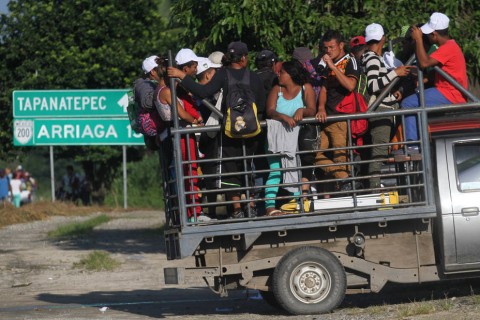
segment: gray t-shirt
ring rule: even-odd
[[[151,111],[154,107],[154,93],[157,86],[157,82],[153,80],[140,78],[135,80],[134,84],[135,92],[135,99],[140,107],[144,110]]]

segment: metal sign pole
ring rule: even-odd
[[[127,150],[125,145],[122,146],[123,156],[123,177],[124,195],[124,209],[127,209],[127,152],[126,152]]]
[[[52,202],[54,202],[56,201],[55,196],[55,182],[54,165],[54,161],[53,146],[51,146],[49,147],[50,151],[50,161],[51,179],[51,188]]]

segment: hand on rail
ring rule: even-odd
[[[167,72],[169,77],[172,78],[178,78],[182,80],[183,80],[186,75],[185,73],[177,68],[173,67],[168,67]]]
[[[293,120],[298,123],[298,122],[303,120],[303,114],[304,108],[299,108],[301,109],[297,109],[293,117]]]
[[[315,117],[318,121],[322,122],[322,123],[326,121],[327,117],[326,112],[325,110],[319,110],[316,115]]]
[[[295,119],[286,115],[283,115],[282,120],[284,122],[291,128],[294,128],[297,124],[298,123],[294,120]]]

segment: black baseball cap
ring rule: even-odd
[[[231,42],[228,46],[228,47],[227,51],[232,54],[238,56],[247,55],[248,53],[248,49],[246,44],[240,41],[235,41],[237,42]]]

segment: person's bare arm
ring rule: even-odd
[[[350,77],[344,74],[341,70],[336,67],[332,60],[330,56],[326,54],[323,58],[330,70],[334,72],[338,81],[340,84],[342,86],[350,92],[354,90],[357,83],[357,79],[353,77]]]
[[[319,99],[317,112],[315,118],[321,122],[325,122],[327,118],[326,111],[326,106],[327,90],[325,86],[322,86],[321,88],[320,95]]]
[[[423,37],[423,33],[422,33],[421,29],[416,26],[412,26],[412,37],[415,41],[416,45],[416,53],[417,61],[421,68],[433,67],[439,64],[439,62],[435,59],[429,56],[425,50],[422,37]]]

